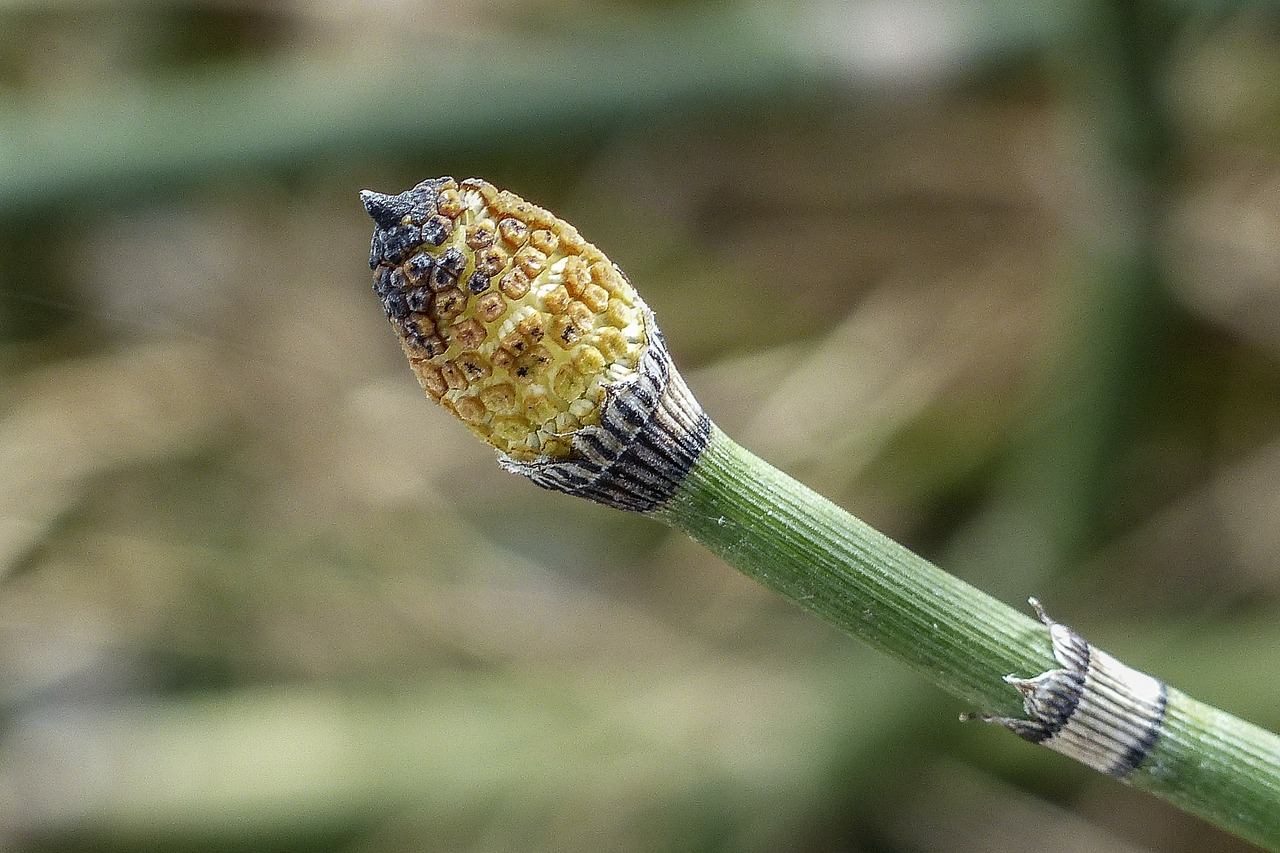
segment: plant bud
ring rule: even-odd
[[[457,182],[445,177],[426,181],[396,196],[363,190],[362,202],[375,223],[370,256],[375,290],[417,377],[426,392],[499,451],[503,465],[546,487],[645,512],[666,500],[706,443],[711,425],[672,365],[652,313],[620,270],[571,226],[549,212],[476,178]]]

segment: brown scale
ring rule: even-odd
[[[475,318],[467,318],[453,325],[450,330],[450,342],[455,343],[461,348],[467,350],[478,350],[488,336],[488,332],[482,323]]]
[[[443,363],[440,367],[440,371],[449,390],[461,390],[467,388],[469,383],[465,375],[457,366],[454,361],[449,360]]]
[[[490,246],[477,251],[474,263],[477,271],[487,276],[492,277],[498,274],[505,268],[508,259],[500,249]]]
[[[546,265],[547,255],[540,250],[527,245],[515,253],[514,262],[525,275],[531,279],[536,278],[542,271]]]
[[[507,306],[506,301],[500,293],[489,292],[483,295],[476,301],[475,308],[479,319],[486,324],[493,324],[506,312]]]
[[[556,287],[544,296],[544,306],[548,313],[554,316],[563,314],[570,305],[570,296],[566,288],[562,285]]]
[[[455,287],[443,291],[437,294],[434,299],[431,311],[441,323],[448,324],[462,314],[467,305],[467,294]]]
[[[509,300],[516,301],[528,293],[530,286],[530,278],[522,269],[512,269],[501,277],[499,283],[499,289]]]
[[[490,366],[484,358],[477,353],[465,353],[456,359],[454,363],[472,384],[490,376],[492,372]]]
[[[551,364],[554,360],[549,350],[541,344],[535,344],[529,348],[516,359],[515,366],[515,372],[522,377],[531,372],[541,373],[539,368]]]
[[[467,246],[473,250],[480,250],[491,246],[494,241],[495,235],[493,223],[487,220],[483,220],[467,226],[465,233],[465,241]]]
[[[488,413],[486,405],[474,396],[462,396],[455,403],[455,410],[459,417],[465,421],[472,423],[478,423],[483,421]]]
[[[529,245],[545,255],[549,255],[557,249],[559,241],[555,233],[548,229],[536,229],[530,234],[529,241]]]
[[[562,283],[572,297],[577,298],[581,296],[585,288],[592,283],[590,270],[586,262],[579,256],[572,256],[567,259],[562,272]]]
[[[410,356],[411,366],[418,377],[423,387],[432,397],[439,399],[448,389],[441,370],[433,364],[424,359]]]
[[[608,305],[609,299],[609,294],[604,288],[594,284],[589,284],[582,292],[579,297],[584,305],[593,312],[598,313],[605,311]]]
[[[439,193],[436,204],[438,213],[451,219],[456,218],[462,211],[463,207],[460,195],[458,193],[455,184],[453,187],[445,189]]]
[[[529,237],[529,229],[527,225],[519,220],[512,217],[506,217],[499,221],[499,232],[503,240],[510,245],[517,247],[522,246]]]
[[[578,342],[582,337],[583,331],[570,319],[563,316],[553,317],[550,339],[562,346],[567,348]]]
[[[488,408],[498,414],[510,414],[515,412],[518,402],[516,391],[510,383],[502,383],[495,385],[491,385],[483,389],[480,393],[480,398]]]

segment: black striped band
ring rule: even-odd
[[[502,456],[499,461],[505,469],[524,475],[540,486],[629,511],[650,512],[664,504],[675,492],[709,440],[711,422],[673,365],[661,334],[646,309],[648,343],[633,377],[607,387],[598,426],[580,428],[572,439],[573,455],[565,459],[535,459],[529,463]]]
[[[1150,753],[1161,735],[1168,697],[1166,686],[1158,680],[1128,666],[1086,642],[1077,632],[1051,619],[1035,599],[1030,600],[1050,632],[1054,656],[1063,667],[1026,679],[1010,675],[1004,678],[1022,693],[1028,720],[976,714],[976,718],[1002,725],[1025,739],[1036,742],[1118,779],[1130,775]]]

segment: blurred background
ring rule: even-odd
[[[623,267],[655,310],[678,363],[712,417],[742,443],[909,545],[1017,607],[1031,594],[1094,642],[1194,695],[1276,730],[1280,724],[1280,11],[1276,2],[991,0],[476,2],[0,0],[0,849],[18,851],[400,851],[443,850],[1192,851],[1249,849],[1170,807],[990,727],[957,723],[962,704],[763,590],[660,525],[542,491],[499,470],[492,453],[420,392],[369,288],[367,220],[357,190],[399,191],[433,175],[482,176],[564,216]]]

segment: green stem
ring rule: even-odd
[[[1163,734],[1147,761],[1128,779],[1130,783],[1220,827],[1272,851],[1280,850],[1280,736],[1171,689]]]
[[[375,224],[370,263],[376,268],[375,289],[427,393],[438,399],[499,450],[499,463],[540,486],[632,512],[648,513],[684,531],[746,574],[911,667],[982,712],[983,718],[1120,780],[1129,781],[1243,836],[1280,849],[1280,737],[1205,707],[1089,644],[1033,601],[1042,624],[946,573],[733,443],[709,420],[674,365],[652,313],[617,269],[571,227],[548,212],[478,179],[431,178],[396,196],[366,190],[360,196]],[[481,245],[490,246],[494,234],[532,232],[541,244],[566,252],[548,267],[548,255],[530,244],[518,250],[520,265],[500,278],[499,290],[472,303],[453,285],[468,271],[467,288],[484,292],[491,276],[480,273]],[[577,354],[556,365],[542,340],[581,346]],[[547,387],[588,388],[587,379],[599,383],[597,397],[548,394]],[[519,320],[509,319],[490,336],[480,320],[493,325],[514,306]],[[590,320],[580,333],[569,305],[581,305]],[[484,250],[485,270],[506,258],[497,249]],[[585,300],[609,305],[608,313],[591,314]],[[583,295],[574,303],[566,290],[570,284]]]
[[[656,514],[752,578],[810,610],[842,630],[898,658],[947,691],[982,710],[1007,717],[1024,715],[1020,694],[1002,679],[1007,674],[1030,675],[1057,668],[1046,629],[1031,618],[944,572],[742,448],[713,426],[708,444],[672,498]],[[1170,690],[1164,726],[1154,749],[1126,781],[1270,849],[1280,850],[1280,737]]]
[[[752,578],[796,602],[851,635],[903,660],[935,683],[979,709],[1010,715],[1023,713],[1021,699],[1001,678],[1005,674],[1043,671],[1056,665],[1041,624],[951,575],[847,513],[827,499],[750,453],[714,426],[708,444],[674,496],[659,513],[661,517]]]

